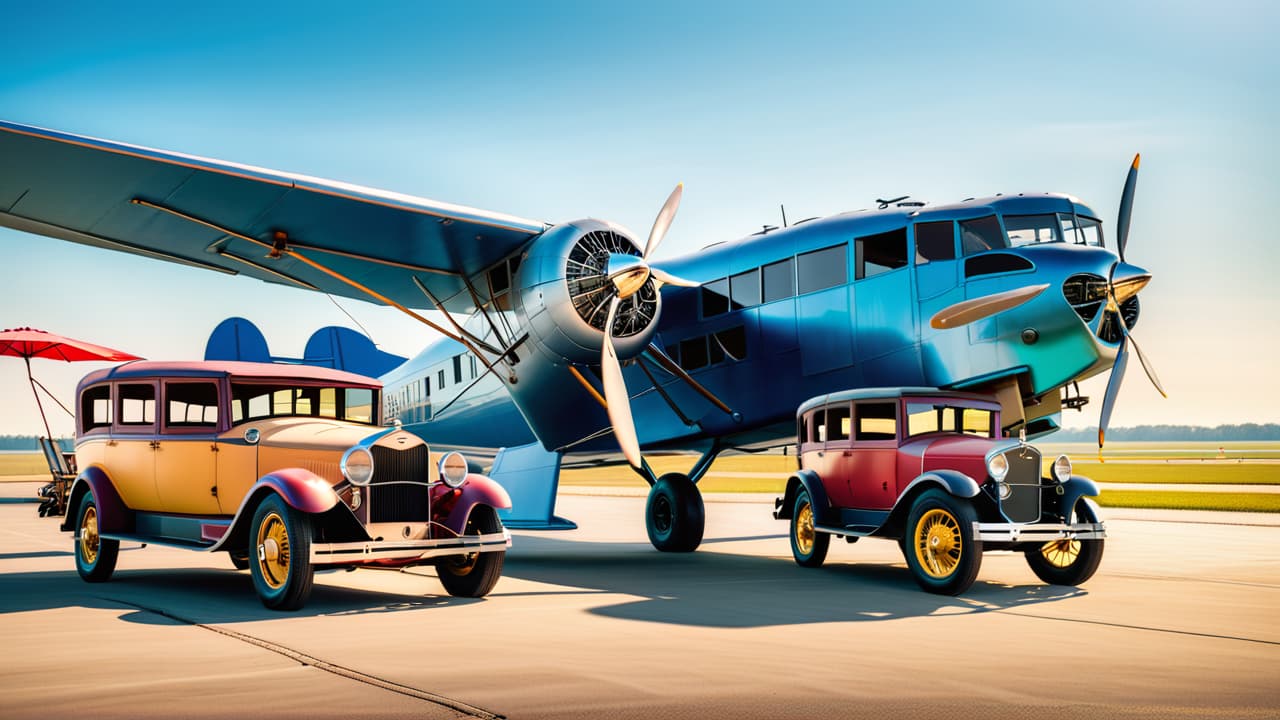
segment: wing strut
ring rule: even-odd
[[[269,257],[278,258],[286,255],[328,275],[383,303],[399,310],[445,336],[466,346],[474,352],[466,338],[456,334],[399,303],[309,258],[290,248],[290,241],[286,233],[277,230],[271,244],[172,208],[135,197],[130,203],[154,209],[257,245],[269,251]],[[232,258],[252,265],[256,264],[237,257]],[[425,271],[440,272],[438,269],[418,268]],[[301,281],[292,278],[286,278],[303,285]],[[273,271],[271,273],[285,277],[280,273]],[[365,258],[376,262],[375,258]]]

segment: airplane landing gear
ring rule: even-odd
[[[668,473],[660,477],[651,488],[646,507],[646,526],[649,539],[655,548],[664,552],[690,552],[696,549],[702,541],[705,523],[704,505],[699,489],[688,476],[678,473]]]

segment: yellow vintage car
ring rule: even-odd
[[[297,609],[307,602],[316,568],[434,564],[446,592],[456,596],[485,596],[499,579],[510,538],[496,511],[511,507],[507,492],[489,477],[469,471],[465,457],[451,452],[435,463],[424,440],[397,427],[379,426],[380,385],[375,379],[318,367],[244,362],[137,362],[90,373],[77,388],[76,455],[80,470],[68,494],[69,511],[61,529],[75,532],[75,563],[80,576],[89,583],[109,580],[115,568],[121,540],[228,553],[237,569],[249,568],[257,594],[268,609]]]

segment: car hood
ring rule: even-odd
[[[308,418],[264,423],[257,426],[261,434],[259,442],[259,446],[338,450],[348,448],[357,444],[366,437],[383,431],[386,429],[334,420]]]
[[[965,459],[974,458],[983,460],[990,451],[1003,441],[970,436],[950,435],[932,440],[925,449],[924,456],[926,462],[948,459]]]

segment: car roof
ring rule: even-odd
[[[80,383],[81,387],[93,383],[110,380],[163,377],[232,377],[236,379],[299,381],[361,386],[378,388],[382,385],[377,379],[343,371],[309,365],[231,361],[135,361],[109,368],[95,371],[85,376]]]
[[[862,388],[846,390],[813,397],[801,404],[797,411],[797,416],[817,407],[832,403],[862,400],[895,400],[900,398],[916,396],[974,401],[993,405],[996,410],[1000,406],[993,396],[988,395],[924,387],[880,387],[878,388]]]

